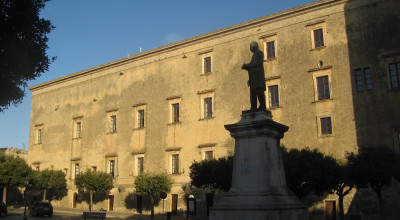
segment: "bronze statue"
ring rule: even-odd
[[[245,64],[240,68],[247,70],[249,77],[248,86],[250,86],[250,97],[251,107],[250,111],[266,111],[266,103],[265,96],[264,92],[266,91],[265,78],[264,68],[263,65],[264,55],[262,51],[260,51],[257,42],[251,42],[250,49],[253,54],[252,58],[250,63]],[[257,97],[260,104],[257,110]]]

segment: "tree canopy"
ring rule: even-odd
[[[365,147],[361,148],[358,154],[350,153],[347,157],[349,162],[354,169],[356,184],[358,188],[362,188],[370,186],[377,195],[378,199],[381,216],[383,216],[383,205],[382,190],[384,186],[390,186],[393,178],[398,179],[399,175],[400,165],[400,155],[387,147],[383,146],[377,147]]]
[[[154,174],[144,173],[136,178],[134,184],[135,184],[136,192],[139,194],[141,194],[159,196],[161,192],[166,192],[166,193],[170,192],[172,185],[172,181],[170,177],[166,174]]]
[[[113,178],[111,175],[104,172],[87,170],[87,171],[76,176],[74,181],[76,186],[79,190],[88,191],[89,191],[90,195],[90,202],[89,207],[90,211],[92,210],[93,202],[93,192],[107,192],[107,191],[112,189],[113,187]]]
[[[0,93],[0,113],[8,108],[11,103],[15,105],[21,101],[25,93],[24,90],[27,85],[27,81],[35,79],[48,69],[49,65],[55,58],[49,58],[46,53],[48,38],[47,36],[53,28],[50,21],[39,17],[41,9],[45,8],[45,3],[50,0],[0,0]]]
[[[196,187],[206,189],[204,188],[208,188],[215,192],[216,188],[226,192],[230,189],[231,185],[232,178],[233,160],[233,156],[228,156],[230,157],[225,157],[217,159],[199,161],[199,162],[194,161],[190,167],[190,172],[191,184]]]
[[[154,218],[154,209],[155,201],[158,201],[161,192],[164,192],[169,193],[171,189],[173,181],[172,180],[167,174],[153,174],[145,173],[140,175],[136,178],[134,182],[136,190],[136,193],[150,196],[151,202],[151,218]]]
[[[76,186],[79,190],[99,192],[107,192],[107,191],[112,189],[113,187],[113,178],[111,175],[104,172],[87,170],[87,171],[76,176],[75,180],[75,184]]]
[[[47,190],[56,189],[65,189],[66,187],[66,178],[65,180],[66,175],[60,170],[52,170],[46,169],[42,171],[34,171],[34,175],[33,184],[36,187],[44,190],[43,196],[43,200],[45,200],[46,196],[46,192]]]
[[[293,149],[288,150],[283,147],[282,155],[285,169],[286,181],[288,187],[298,198],[302,198],[313,192],[318,195],[320,195],[326,192],[332,192],[337,184],[338,181],[335,176],[335,173],[336,161],[333,157],[324,155],[316,149],[310,150],[308,147],[301,150]]]
[[[3,202],[7,203],[6,202],[7,188],[12,186],[16,186],[20,187],[24,186],[24,180],[31,180],[32,169],[28,165],[25,160],[17,156],[11,155],[5,155],[2,151],[0,154],[0,185],[4,185],[3,194]]]

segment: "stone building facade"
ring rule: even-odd
[[[63,170],[67,174],[69,194],[59,201],[53,201],[55,206],[78,207],[87,207],[86,203],[82,202],[73,181],[77,173],[88,169],[105,171],[114,174],[115,186],[104,200],[95,204],[95,209],[103,208],[121,211],[133,210],[141,204],[134,192],[134,179],[142,172],[162,172],[170,174],[174,181],[173,189],[165,201],[166,211],[186,210],[185,198],[190,192],[189,167],[194,160],[223,157],[233,152],[234,143],[224,125],[238,122],[242,111],[250,108],[247,72],[240,69],[242,64],[250,60],[249,42],[257,41],[265,55],[266,87],[267,107],[271,110],[274,120],[290,127],[281,143],[290,148],[317,148],[336,157],[343,157],[346,152],[358,151],[359,147],[370,145],[388,145],[399,151],[400,114],[400,31],[399,0],[321,0],[312,3],[211,32],[147,51],[30,87],[32,98],[28,163],[38,169],[54,168]],[[204,194],[198,197],[198,202],[205,203],[206,199]]]

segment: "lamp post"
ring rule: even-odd
[[[25,180],[24,183],[25,188],[24,193],[24,203],[25,201],[24,215],[23,220],[27,220],[26,209],[26,204],[27,206],[26,201],[26,192],[27,188],[29,185],[29,180]]]

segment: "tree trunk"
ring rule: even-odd
[[[90,212],[92,212],[93,198],[93,191],[91,190],[89,191],[90,195],[90,199],[89,208]]]
[[[7,193],[7,186],[4,186],[3,191],[3,201],[6,205],[7,203],[6,199]]]
[[[152,195],[151,196],[151,219],[154,219],[154,199]]]
[[[341,194],[338,199],[339,199],[339,218],[340,220],[344,220],[344,211],[343,202],[344,196],[345,195]]]
[[[382,191],[382,187],[378,187],[376,191],[378,197],[379,207],[380,216],[382,220],[386,218],[384,218],[383,206]]]
[[[45,201],[46,199],[46,194],[47,190],[45,188],[43,192],[43,197],[42,201]]]

